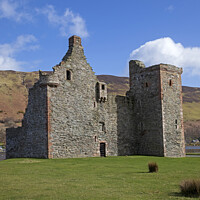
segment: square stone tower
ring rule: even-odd
[[[129,95],[134,96],[134,113],[135,129],[134,129],[136,140],[137,154],[146,155],[151,155],[173,157],[181,157],[185,156],[185,150],[184,135],[183,122],[182,99],[182,88],[181,79],[182,69],[171,65],[161,64],[145,68],[145,65],[141,61],[133,60],[129,62],[130,80],[130,88]]]

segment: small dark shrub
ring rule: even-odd
[[[200,197],[200,180],[184,180],[180,185],[180,187],[182,195],[186,196],[187,197]]]
[[[16,113],[18,114],[24,114],[24,111],[21,110]]]
[[[148,163],[149,172],[151,173],[154,172],[158,172],[158,166],[156,162],[150,162],[152,163]]]

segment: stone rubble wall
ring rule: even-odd
[[[134,123],[135,125],[134,116],[134,99],[130,97],[121,96],[117,96],[116,98],[117,110],[116,116],[117,120],[117,138],[118,154],[119,156],[132,155],[136,154],[137,150],[136,143],[136,139],[134,129]]]
[[[22,148],[24,144],[22,144],[25,140],[24,141],[25,135],[21,127],[17,127],[19,128],[10,128],[6,130],[6,158],[10,158],[23,157],[23,150]]]
[[[159,68],[156,67],[144,68],[144,64],[138,63],[134,61],[130,65],[130,76],[132,80],[131,82],[129,95],[134,97],[134,114],[135,128],[134,128],[136,140],[135,146],[138,148],[136,154],[145,155],[164,156],[163,141],[162,116],[162,112],[160,92],[160,75]]]
[[[150,155],[159,156],[180,157],[185,155],[184,148],[183,121],[181,87],[181,69],[168,65],[162,64],[146,68],[144,64],[140,61],[130,61],[130,89],[125,96],[117,96],[107,94],[107,85],[102,89],[103,83],[99,82],[92,69],[86,60],[80,38],[76,36],[72,36],[69,40],[69,50],[63,58],[61,63],[55,66],[51,74],[47,74],[40,72],[40,80],[29,91],[29,97],[28,104],[22,125],[22,127],[15,129],[7,129],[7,158],[12,157],[60,158],[100,156],[100,144],[105,142],[106,156],[129,155]]]
[[[165,156],[170,157],[181,157],[185,156],[184,134],[183,123],[182,97],[182,91],[181,75],[182,71],[178,68],[173,66],[168,65],[168,67],[162,67],[161,70],[161,84],[162,90],[161,88],[163,118],[164,140]]]
[[[7,157],[30,157],[43,158],[47,158],[47,136],[46,125],[47,127],[46,120],[46,87],[40,87],[38,83],[36,83],[29,91],[29,96],[28,105],[24,117],[21,128],[13,129],[7,129],[7,141],[6,145],[7,151]],[[16,150],[14,156],[13,151],[11,154],[9,149],[14,149],[18,149]],[[17,142],[12,142],[15,141]]]
[[[107,93],[103,95],[106,96],[106,101],[100,101],[96,98],[98,92],[96,87],[99,82],[92,69],[86,61],[82,47],[80,45],[76,45],[69,49],[66,55],[60,65],[54,67],[54,71],[59,79],[59,87],[49,87],[50,113],[50,122],[51,126],[49,146],[50,153],[50,157],[55,158],[78,157],[85,157],[100,156],[100,143],[103,142],[106,144],[106,154],[109,156],[117,156],[117,106],[115,101],[115,97],[110,96],[107,100]],[[70,70],[72,74],[72,80],[66,80],[66,70]],[[105,84],[105,92],[107,91],[107,87]]]

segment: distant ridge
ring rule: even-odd
[[[33,84],[37,81],[39,77],[39,71],[29,72],[21,72],[10,70],[6,71],[0,71],[0,131],[2,127],[5,129],[5,121],[11,120],[19,125],[23,117],[27,103],[28,97],[28,89],[33,86]],[[200,126],[200,110],[200,88],[194,87],[182,86],[183,94],[183,102],[184,120],[189,122],[190,121],[196,121],[195,124]],[[129,77],[121,77],[110,75],[97,75],[98,79],[108,84],[108,92],[113,94],[120,95],[125,95],[129,88]],[[185,130],[188,127],[185,121]],[[45,72],[49,73],[53,72],[47,71]],[[191,128],[194,127],[194,124]]]

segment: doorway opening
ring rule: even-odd
[[[100,156],[102,157],[106,157],[106,144],[102,142],[101,144],[100,142]]]

